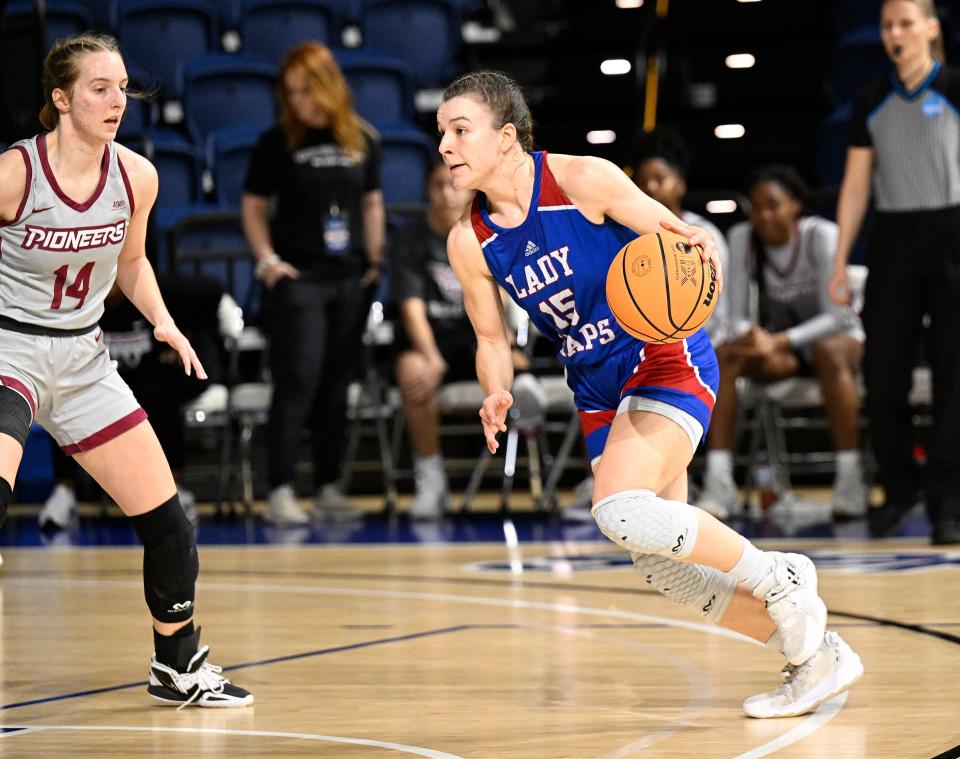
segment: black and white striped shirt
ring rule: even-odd
[[[881,212],[932,210],[960,205],[960,70],[935,63],[930,75],[915,89],[908,92],[892,71],[887,80],[867,90],[855,100],[850,142],[851,147],[868,147],[874,149],[874,169],[873,182],[876,207]]]

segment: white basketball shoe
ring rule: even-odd
[[[810,559],[800,554],[791,553],[769,552],[774,562],[774,570],[753,590],[753,595],[764,602],[767,612],[776,624],[782,637],[784,654],[791,664],[801,665],[817,651],[823,639],[827,613],[826,606],[818,594],[816,568]]]
[[[859,680],[864,671],[861,659],[836,632],[828,631],[814,654],[801,665],[788,664],[783,670],[784,681],[775,691],[763,693],[747,698],[743,703],[744,713],[753,718],[774,718],[798,716],[812,711],[824,702],[848,689]]]

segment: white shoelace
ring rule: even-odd
[[[176,673],[175,682],[178,688],[185,693],[193,691],[187,700],[177,708],[178,712],[196,700],[203,692],[212,692],[218,694],[222,694],[229,680],[221,675],[222,667],[205,662],[197,672],[191,673]]]

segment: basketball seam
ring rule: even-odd
[[[696,329],[706,321],[706,319],[702,320],[696,327],[690,327],[689,323],[699,307],[703,294],[707,273],[704,268],[702,260],[699,256],[699,245],[694,250],[697,254],[700,265],[701,280],[697,299],[695,300],[691,310],[679,329],[683,330]]]
[[[660,342],[661,339],[645,333],[631,324],[627,324],[627,320],[619,315],[613,305],[608,301],[608,306],[618,324],[633,337],[651,342]],[[626,275],[626,252],[624,249],[621,256],[622,262],[622,274],[621,279],[628,294],[639,312],[639,307],[633,297],[629,287],[629,282]]]
[[[649,319],[633,294],[629,279],[626,270],[626,263],[627,257],[625,251],[622,260],[622,277],[626,291],[632,302],[637,312],[656,332],[660,333],[664,337],[658,338],[652,338],[659,342],[663,339],[673,337],[662,330],[655,325]],[[656,234],[659,242],[659,233]],[[668,299],[669,297],[669,288],[668,290]],[[661,244],[661,252],[662,250],[662,242]],[[640,332],[640,330],[635,331]]]

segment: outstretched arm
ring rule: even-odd
[[[463,288],[465,307],[477,337],[476,367],[478,379],[486,395],[480,414],[488,448],[493,454],[499,446],[495,435],[506,430],[506,415],[513,401],[509,391],[513,380],[513,369],[510,345],[503,308],[498,289],[486,264],[468,218],[464,218],[455,225],[448,236],[448,255],[451,265]]]
[[[206,380],[207,376],[195,352],[189,342],[177,327],[163,301],[152,266],[146,257],[145,242],[148,216],[157,196],[158,184],[157,172],[151,163],[141,156],[119,145],[120,157],[128,174],[134,202],[134,212],[127,230],[125,241],[118,260],[117,273],[117,283],[124,294],[154,327],[154,337],[171,345],[181,357],[187,376],[196,369],[197,377]]]
[[[640,235],[666,229],[687,238],[690,244],[701,248],[701,258],[712,263],[717,276],[718,294],[722,287],[723,275],[720,255],[714,238],[708,230],[685,223],[663,205],[647,195],[628,178],[619,167],[606,160],[589,156],[550,155],[549,161],[560,185],[578,208],[592,221],[601,222],[605,217],[609,217],[632,229]]]
[[[836,304],[849,304],[850,298],[849,285],[846,272],[846,266],[866,212],[870,197],[870,186],[873,163],[873,149],[868,147],[850,147],[848,151],[844,174],[839,194],[837,210],[837,220],[839,231],[832,275],[828,284],[829,295]]]

